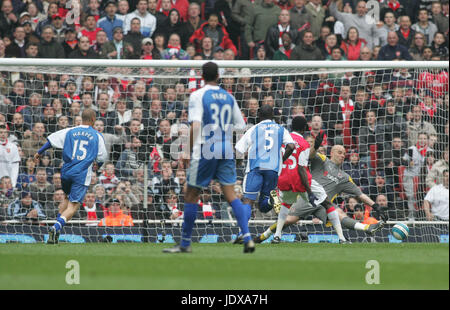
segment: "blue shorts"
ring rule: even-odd
[[[70,202],[76,202],[83,203],[84,198],[89,187],[81,184],[75,183],[71,180],[61,178],[61,182],[63,191],[67,195]]]
[[[212,179],[217,180],[222,185],[234,185],[236,182],[236,167],[234,159],[192,159],[189,166],[187,179],[188,185],[194,187],[202,189],[209,186]]]
[[[244,193],[244,197],[251,200],[256,201],[258,194],[260,194],[260,200],[269,197],[271,191],[277,187],[278,179],[278,172],[271,170],[260,170],[256,168],[247,173],[244,179],[243,186]]]

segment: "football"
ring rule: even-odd
[[[407,225],[402,223],[399,223],[395,225],[394,226],[392,229],[392,234],[395,238],[399,240],[403,240],[407,238],[409,234],[409,229]]]

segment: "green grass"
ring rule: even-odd
[[[0,289],[444,289],[449,290],[449,244],[356,244],[347,245],[327,244],[296,244],[259,245],[254,254],[242,254],[242,246],[227,244],[193,244],[193,254],[163,254],[162,249],[169,246],[161,244],[62,244],[53,246],[42,244],[8,244],[0,245]],[[380,265],[380,285],[366,285],[366,264],[367,260],[377,260]],[[80,265],[80,285],[69,285],[65,283],[66,273],[70,270],[65,268],[67,260],[77,260]]]

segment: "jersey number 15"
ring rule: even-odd
[[[73,151],[72,156],[72,160],[75,159],[75,155],[77,160],[82,160],[86,158],[87,152],[86,146],[88,145],[88,141],[84,140],[75,140],[74,143]],[[80,151],[82,152],[81,156],[79,155],[76,156],[79,150]]]

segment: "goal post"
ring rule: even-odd
[[[186,175],[180,156],[186,146],[188,101],[191,92],[202,87],[201,66],[208,61],[154,60],[0,59],[0,124],[6,124],[8,141],[19,147],[20,161],[18,175],[6,171],[13,165],[0,157],[2,182],[0,186],[0,242],[40,242],[46,240],[48,226],[54,223],[61,194],[60,179],[61,151],[51,149],[37,165],[30,158],[52,132],[79,124],[81,111],[89,106],[97,111],[98,127],[104,134],[110,161],[96,172],[84,203],[75,217],[63,230],[63,242],[109,241],[116,242],[178,242],[182,223],[183,197]],[[371,238],[363,232],[344,229],[344,233],[351,241],[395,242],[390,233],[391,226],[399,222],[408,223],[410,230],[409,242],[448,242],[448,200],[447,216],[439,209],[426,210],[423,201],[430,188],[443,182],[441,164],[448,160],[448,62],[369,61],[216,61],[220,69],[220,85],[235,97],[249,128],[257,122],[257,109],[262,104],[272,104],[275,110],[275,119],[289,130],[293,116],[305,115],[311,130],[304,137],[314,137],[320,129],[326,132],[326,140],[320,150],[326,156],[334,144],[343,144],[348,154],[343,169],[365,194],[387,209],[389,220],[385,228]],[[229,242],[237,235],[238,227],[230,207],[226,203],[217,183],[213,182],[202,194],[193,239],[200,242]],[[288,242],[338,242],[334,231],[312,216],[284,230],[283,239]],[[340,195],[333,202],[357,221],[373,221],[370,207],[359,204],[347,195]],[[261,213],[255,205],[250,222],[251,234],[261,233],[277,220],[275,212]],[[239,166],[236,192],[240,198],[243,193],[242,181],[245,166]],[[32,205],[38,205],[44,215],[28,214],[27,193],[31,196]],[[131,217],[133,226],[122,226],[119,217]],[[119,201],[119,210],[111,210],[114,199]]]

